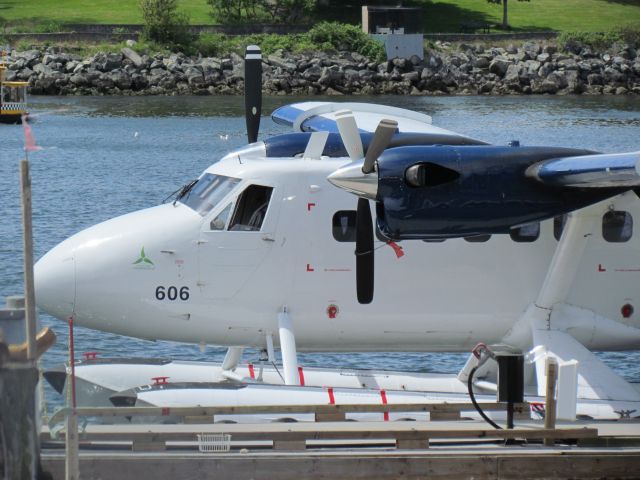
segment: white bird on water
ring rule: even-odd
[[[222,140],[228,140],[229,136],[229,134],[219,134],[219,138]]]
[[[139,132],[137,131],[135,131],[133,135],[134,138],[138,138],[139,136]]]

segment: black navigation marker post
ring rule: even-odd
[[[248,140],[249,144],[257,141],[260,123],[262,98],[262,56],[260,47],[254,45],[250,45],[246,47],[245,56],[245,114]]]

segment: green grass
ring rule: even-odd
[[[515,31],[553,30],[564,31],[609,31],[624,25],[640,25],[640,0],[532,0],[528,2],[509,0],[509,22]],[[0,16],[14,24],[41,30],[49,30],[58,23],[140,24],[142,20],[136,0],[0,0]],[[477,22],[502,23],[502,6],[488,3],[484,0],[415,0],[411,3],[424,6],[424,24],[426,32],[458,32],[461,23]],[[180,10],[186,12],[192,24],[207,24],[216,23],[205,0],[180,0]],[[360,14],[359,7],[350,9],[342,5],[320,11],[319,16],[325,19],[359,22]]]

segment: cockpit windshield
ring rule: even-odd
[[[184,195],[176,200],[188,206],[203,216],[210,212],[240,181],[240,179],[226,176],[205,173]]]

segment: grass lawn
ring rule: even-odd
[[[608,31],[626,25],[640,25],[640,0],[533,0],[524,2],[509,0],[509,22],[516,31],[554,30],[565,31]],[[12,23],[39,25],[55,23],[99,23],[138,24],[142,22],[137,0],[0,0],[0,16]],[[488,3],[484,0],[414,0],[412,3],[424,6],[424,23],[426,32],[458,32],[461,24],[473,22],[502,23],[502,6]],[[179,0],[180,10],[188,13],[193,24],[216,23],[210,14],[210,9],[205,0]],[[322,11],[322,18],[359,22],[360,9],[342,6]]]

